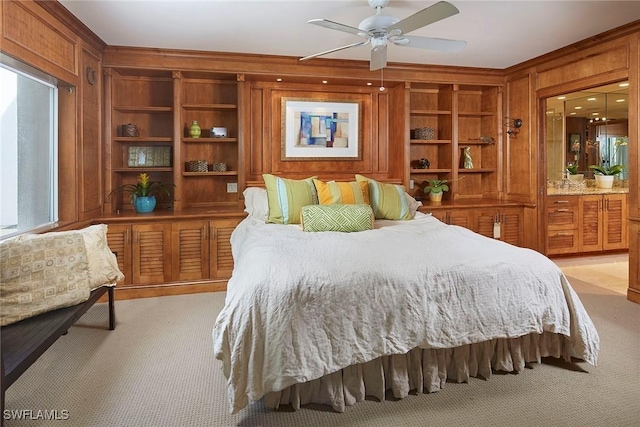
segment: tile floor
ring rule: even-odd
[[[566,276],[572,277],[610,290],[621,294],[626,295],[629,281],[629,268],[628,253],[620,254],[594,255],[562,258],[551,258],[559,266]]]

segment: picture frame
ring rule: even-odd
[[[581,149],[581,135],[578,133],[570,133],[569,132],[567,141],[568,147],[568,151],[572,153],[580,153]]]
[[[361,109],[360,102],[350,102],[339,100],[322,100],[282,97],[282,160],[361,160],[361,138],[360,131]]]

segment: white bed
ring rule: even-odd
[[[235,267],[228,285],[225,306],[217,318],[213,332],[214,349],[228,381],[229,410],[234,413],[260,398],[272,409],[284,404],[297,408],[308,403],[330,404],[338,412],[370,395],[383,401],[387,389],[398,399],[407,396],[410,390],[433,392],[442,388],[446,381],[466,382],[470,377],[490,378],[492,370],[521,371],[527,362],[539,362],[542,357],[577,358],[596,365],[600,341],[591,319],[560,269],[544,255],[479,235],[461,227],[447,225],[419,211],[411,221],[376,221],[375,229],[356,233],[304,232],[300,226],[268,224],[252,215],[243,221],[231,237]]]

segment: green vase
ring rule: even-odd
[[[201,134],[201,129],[197,122],[197,121],[194,120],[191,125],[189,129],[189,135],[193,138],[199,138]]]

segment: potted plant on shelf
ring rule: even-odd
[[[576,164],[569,163],[566,168],[566,170],[568,174],[568,179],[573,180],[581,180],[584,178],[584,174],[579,174],[578,171],[578,165]]]
[[[149,176],[145,173],[140,173],[137,178],[137,184],[126,184],[113,190],[110,194],[117,192],[127,192],[131,194],[131,201],[137,213],[148,213],[153,211],[156,205],[156,194],[163,193],[169,196],[170,192],[167,186],[174,186],[174,184],[170,184],[157,181],[150,181]]]
[[[450,190],[447,184],[448,180],[435,179],[426,180],[426,185],[423,191],[428,194],[430,201],[437,202],[441,202],[442,200],[443,192]]]
[[[605,188],[610,189],[613,185],[613,178],[624,170],[624,165],[615,165],[609,166],[591,165],[590,168],[594,170],[596,183],[596,187],[601,188]]]

